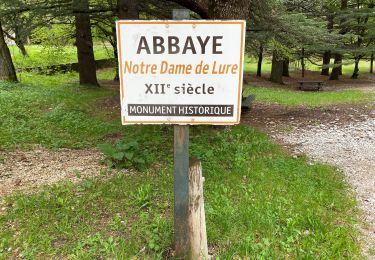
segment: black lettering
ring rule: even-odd
[[[182,54],[186,54],[187,50],[191,50],[192,54],[196,54],[196,50],[194,46],[193,41],[191,36],[188,36],[185,43]]]
[[[175,54],[179,53],[180,49],[179,44],[178,46],[179,42],[179,38],[174,36],[170,36],[169,38],[168,36],[168,53],[171,54]]]
[[[210,38],[210,36],[207,36],[204,42],[203,42],[201,37],[199,35],[197,38],[199,43],[201,47],[202,52],[200,53],[205,54],[206,46]]]
[[[145,85],[147,89],[145,93],[146,94],[150,92],[150,94],[153,94],[152,89],[151,91],[152,84],[145,84]]]
[[[213,54],[220,54],[224,53],[222,51],[217,49],[217,48],[222,46],[222,43],[217,41],[220,39],[223,39],[223,36],[213,36]]]
[[[145,36],[141,36],[138,47],[137,52],[137,54],[140,54],[141,50],[144,50],[148,53],[146,54],[151,54],[150,51],[147,41]]]
[[[165,52],[165,48],[163,44],[164,44],[164,38],[159,36],[154,36],[153,39],[153,48],[154,54],[163,54]]]

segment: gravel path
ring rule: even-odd
[[[4,195],[10,194],[16,191],[32,192],[37,188],[44,185],[49,185],[64,180],[78,181],[82,178],[95,176],[101,174],[99,173],[107,168],[99,163],[102,157],[99,151],[93,149],[89,150],[78,150],[62,149],[54,151],[41,148],[29,151],[0,152],[0,198]]]
[[[242,116],[242,122],[254,126],[267,133],[275,140],[292,149],[294,154],[306,154],[314,160],[334,165],[342,170],[348,182],[355,192],[359,207],[362,211],[362,224],[359,228],[363,236],[363,254],[369,259],[375,259],[375,101],[374,104],[342,106],[310,109],[301,107],[288,107],[272,104],[256,103],[251,111]],[[362,86],[361,90],[374,93],[375,87],[373,83]]]
[[[293,145],[296,153],[306,153],[313,159],[332,164],[343,170],[348,181],[354,189],[356,193],[359,206],[363,212],[362,216],[365,223],[368,223],[368,227],[361,228],[364,238],[364,253],[370,259],[375,259],[375,256],[371,256],[369,251],[375,249],[375,118],[368,116],[363,116],[361,122],[352,122],[345,125],[336,125],[335,122],[328,124],[322,124],[314,126],[307,126],[303,128],[298,128],[290,133],[277,134],[276,137],[289,144]]]

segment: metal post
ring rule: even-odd
[[[189,192],[189,179],[188,175],[189,171],[189,126],[176,126],[174,128],[174,231],[175,253],[177,258],[186,258],[189,250],[188,223]]]
[[[189,229],[188,220],[189,196],[189,126],[176,125],[174,128],[174,236],[175,256],[180,259],[185,259],[189,257],[190,243],[188,233]],[[173,9],[173,20],[179,20],[190,19],[190,11],[186,9]]]

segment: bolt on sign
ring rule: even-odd
[[[230,125],[240,123],[245,33],[245,21],[229,21],[185,20],[183,21],[117,21],[117,32],[119,60],[122,124],[205,124]]]

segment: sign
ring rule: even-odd
[[[240,121],[244,47],[245,35],[245,21],[229,21],[186,20],[182,21],[117,21],[117,27],[121,104],[122,124],[221,124],[225,125],[238,124]]]

